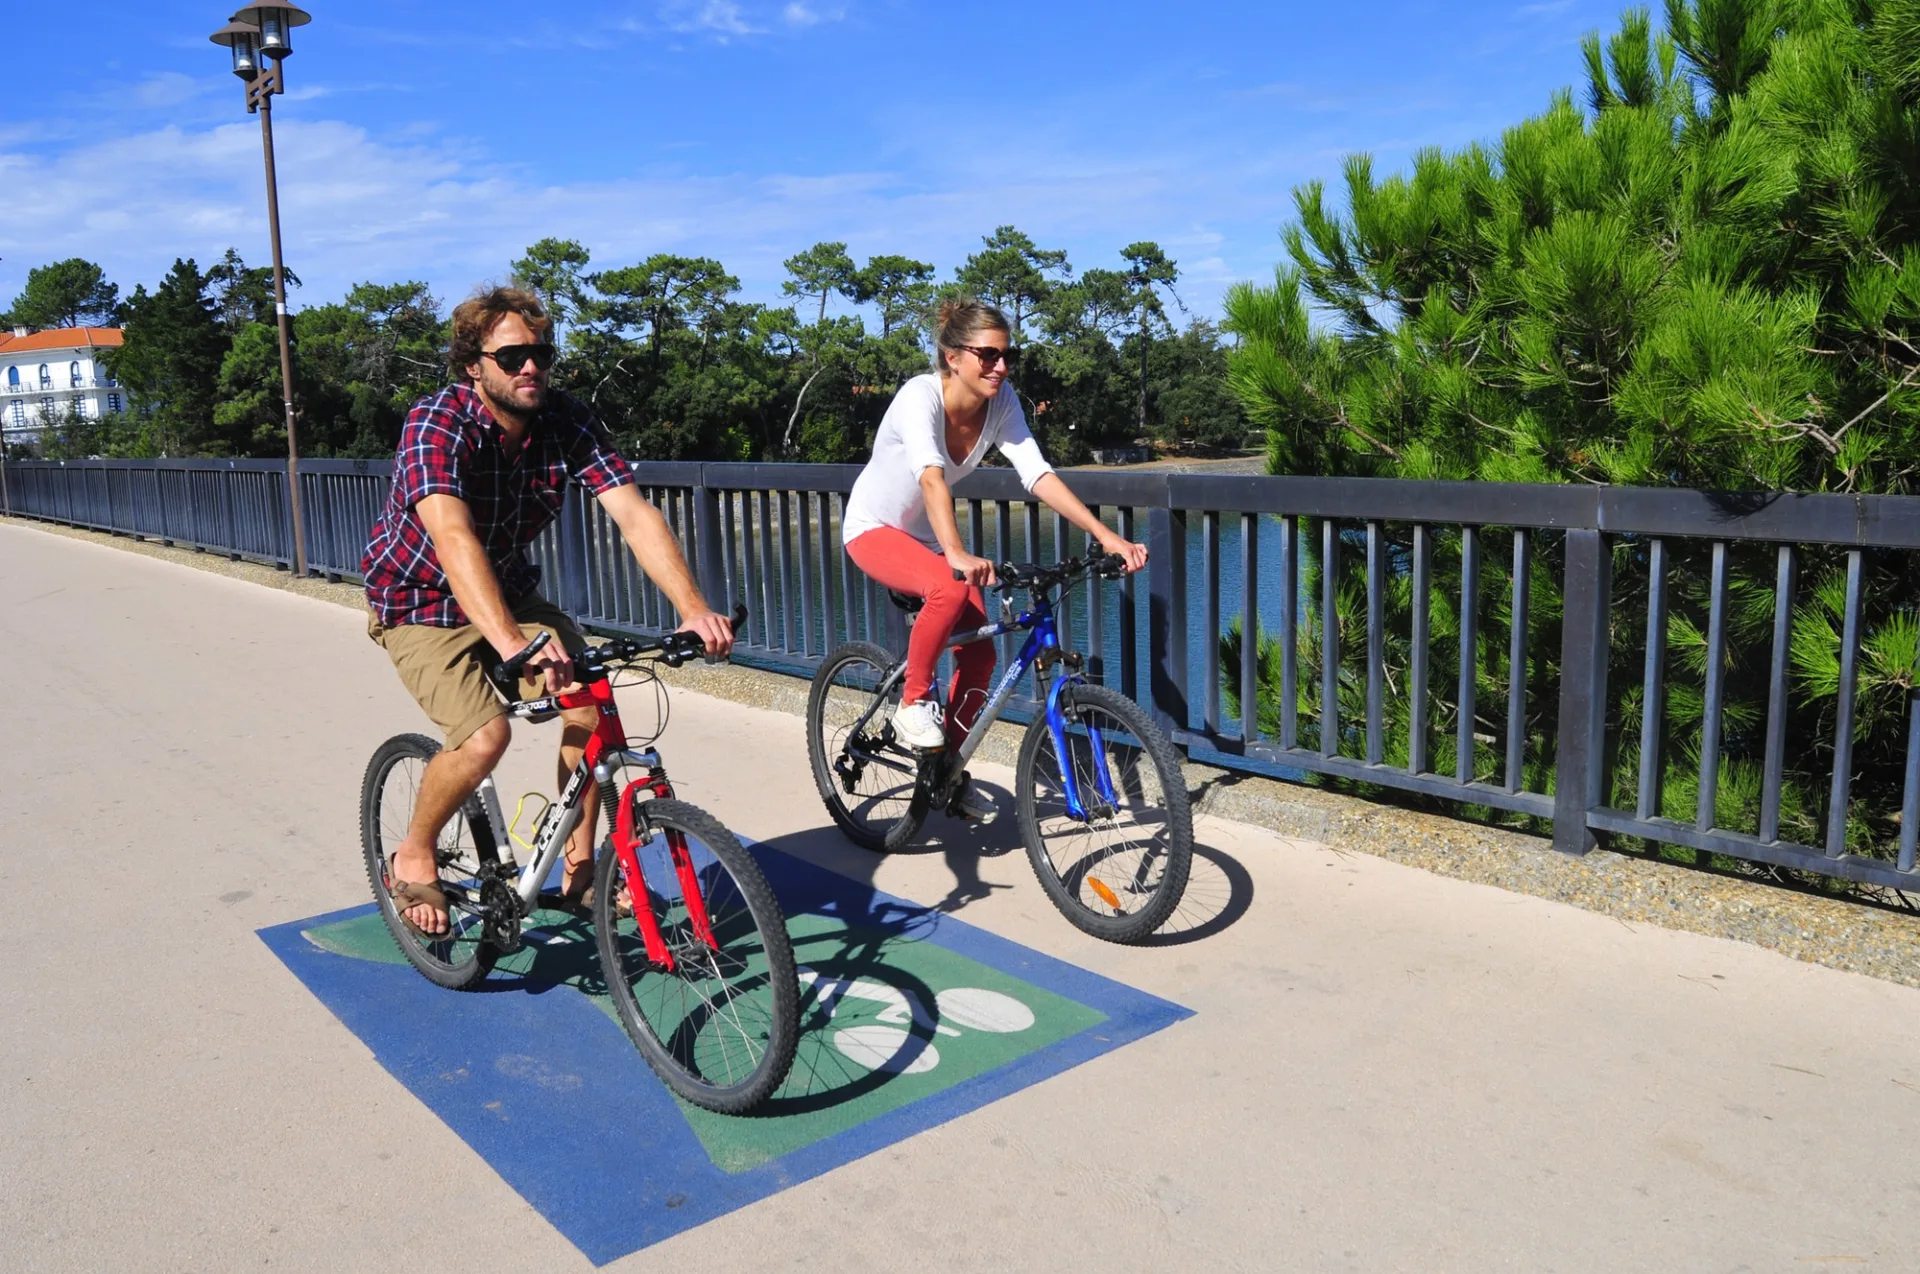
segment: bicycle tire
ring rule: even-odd
[[[669,970],[649,960],[633,916],[618,909],[625,882],[611,836],[603,843],[596,866],[593,920],[604,978],[620,1021],[645,1060],[676,1095],[696,1105],[725,1114],[741,1114],[769,1098],[786,1078],[797,1047],[799,994],[794,958],[783,912],[755,861],[713,815],[678,800],[650,799],[641,804],[640,822],[652,835],[635,848],[648,895],[632,904],[652,907],[675,966]],[[685,836],[717,946],[711,948],[697,936],[667,849],[669,833]]]
[[[927,801],[918,784],[919,755],[907,746],[891,742],[891,719],[899,701],[900,680],[884,698],[876,691],[900,660],[879,646],[855,641],[836,648],[823,661],[811,684],[807,715],[807,747],[816,788],[836,824],[857,846],[880,854],[906,845],[917,833],[927,814]],[[874,746],[863,759],[850,754],[848,732],[876,697],[881,700],[869,718]],[[855,791],[849,793],[835,762],[845,759],[850,769],[856,765]]]
[[[419,775],[442,745],[427,736],[411,733],[393,736],[376,749],[363,776],[361,807],[363,854],[370,887],[388,929],[408,962],[432,982],[447,989],[464,990],[479,984],[491,970],[501,953],[484,939],[483,919],[462,905],[478,891],[474,873],[478,868],[476,827],[486,827],[486,816],[477,795],[468,799],[442,830],[438,852],[443,888],[449,899],[449,932],[439,942],[423,938],[403,920],[391,897],[386,863],[411,822]],[[404,768],[410,773],[404,785],[393,782]]]
[[[1044,713],[1030,722],[1016,761],[1016,800],[1020,828],[1031,865],[1050,899],[1069,921],[1091,936],[1122,944],[1143,942],[1162,926],[1180,903],[1192,864],[1191,806],[1176,752],[1149,715],[1136,702],[1104,686],[1077,683],[1062,689],[1060,704],[1068,726],[1068,750],[1080,791],[1090,801],[1097,800],[1088,726],[1100,723],[1107,742],[1109,770],[1119,801],[1082,822],[1067,813],[1059,758]],[[1133,816],[1141,831],[1122,837],[1122,816]],[[1157,801],[1164,812],[1157,821],[1138,818]]]

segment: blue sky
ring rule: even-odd
[[[847,240],[854,257],[897,252],[936,263],[944,277],[998,224],[1013,223],[1081,268],[1117,264],[1120,246],[1153,238],[1181,264],[1181,294],[1194,314],[1213,317],[1230,282],[1271,275],[1295,184],[1317,176],[1337,185],[1343,155],[1367,149],[1382,172],[1404,167],[1415,148],[1492,138],[1580,77],[1579,37],[1615,26],[1619,7],[1590,1],[1318,4],[1077,0],[932,5],[901,0],[620,0],[597,4],[322,0],[298,37],[275,120],[287,264],[305,280],[294,306],[337,299],[353,281],[421,279],[452,301],[545,235],[579,238],[605,267],[664,251],[720,258],[754,300],[777,300],[783,259],[818,240]],[[227,11],[164,0],[12,1],[0,124],[0,302],[16,294],[31,266],[77,254],[100,262],[124,290],[159,279],[177,255],[212,261],[230,244],[256,264],[268,261],[258,130],[221,50],[205,40]],[[76,41],[81,30],[102,36],[99,54]]]

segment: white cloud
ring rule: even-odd
[[[844,19],[845,11],[839,8],[823,11],[811,8],[798,0],[786,5],[782,11],[782,16],[788,25],[795,27],[810,27],[826,21],[838,21]]]
[[[714,32],[723,37],[762,34],[767,28],[753,26],[743,15],[741,5],[732,0],[696,0],[692,3],[675,0],[662,7],[661,18],[672,30],[683,33]]]
[[[163,72],[150,75],[134,86],[130,96],[134,107],[145,110],[174,108],[206,95],[218,87],[218,81],[176,72]]]
[[[319,304],[339,297],[353,282],[424,278],[443,298],[456,298],[481,280],[499,278],[527,244],[546,236],[577,238],[601,265],[626,264],[660,251],[717,257],[742,279],[748,299],[776,301],[784,258],[818,240],[847,240],[857,256],[895,251],[935,262],[947,274],[995,225],[1012,222],[1046,243],[1067,247],[1077,268],[1107,263],[1122,243],[1154,237],[1191,256],[1189,305],[1210,313],[1223,280],[1265,272],[1274,254],[1270,231],[1285,212],[1277,200],[1154,156],[1110,161],[1029,155],[973,172],[949,169],[753,174],[720,171],[682,175],[629,174],[601,180],[543,184],[461,142],[420,135],[380,138],[345,123],[291,119],[275,122],[283,230],[288,264],[306,283],[295,304]],[[268,259],[258,127],[247,119],[197,131],[170,127],[45,153],[0,150],[0,259],[0,303],[18,291],[30,266],[75,255],[99,261],[128,293],[138,281],[152,286],[178,255],[209,263],[231,245],[255,263]],[[1235,273],[1227,242],[1250,246],[1258,254]],[[1223,234],[1222,219],[1253,223],[1259,233]]]
[[[739,37],[768,35],[780,26],[796,30],[845,19],[845,9],[840,7],[822,8],[803,0],[788,0],[783,4],[778,0],[664,0],[658,11],[659,20],[671,31],[682,34],[705,34],[725,43]],[[617,25],[620,29],[630,32],[642,31],[644,26],[629,19]]]

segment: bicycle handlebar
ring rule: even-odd
[[[998,581],[995,587],[1005,595],[1017,588],[1031,592],[1040,591],[1064,584],[1082,574],[1096,573],[1107,579],[1116,579],[1125,574],[1125,559],[1119,555],[1109,553],[1086,559],[1075,558],[1056,564],[1002,562],[995,568]]]
[[[645,655],[655,655],[660,661],[677,668],[690,660],[706,655],[706,641],[695,632],[674,632],[658,637],[615,637],[600,645],[589,647],[573,660],[576,669],[592,674],[604,672],[609,665],[626,663]],[[520,679],[527,660],[548,644],[552,634],[542,631],[518,654],[496,664],[488,674],[496,685],[511,689]],[[736,605],[730,622],[736,634],[750,614],[744,605]]]

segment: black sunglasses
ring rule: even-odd
[[[990,370],[999,362],[1003,362],[1010,370],[1018,364],[1021,350],[1012,346],[1004,349],[998,347],[962,345],[958,348],[974,354],[980,361],[985,369]]]
[[[491,351],[481,351],[481,357],[492,359],[503,373],[518,374],[530,359],[538,370],[545,371],[551,367],[557,356],[557,349],[552,343],[507,345]]]

